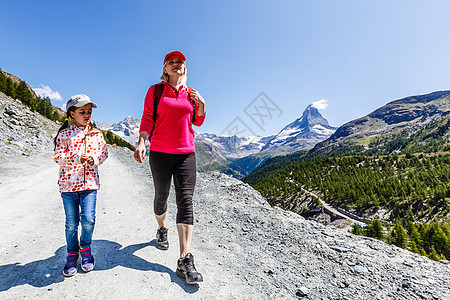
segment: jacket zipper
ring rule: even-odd
[[[83,165],[84,173],[84,190],[86,190],[86,173],[87,161],[85,161]],[[84,154],[86,154],[87,148],[87,137],[85,134],[84,141]]]

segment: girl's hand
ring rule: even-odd
[[[87,154],[83,154],[80,156],[80,160],[83,165],[86,161],[89,165],[93,166],[94,164],[94,160],[92,156],[88,156]]]
[[[94,160],[92,156],[89,156],[88,160],[87,158],[87,163],[91,166],[95,165],[94,164]]]
[[[142,163],[142,161],[145,157],[146,150],[145,143],[146,142],[139,142],[137,146],[136,147],[134,154],[134,157],[137,162]]]
[[[86,154],[82,154],[80,157],[80,160],[83,165],[89,158],[90,157]]]

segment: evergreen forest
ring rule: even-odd
[[[55,106],[52,105],[50,100],[48,97],[40,98],[33,95],[25,81],[20,81],[20,83],[15,83],[10,77],[5,75],[0,68],[0,92],[4,93],[11,98],[20,100],[24,105],[28,106],[31,110],[39,113],[43,116],[51,120],[59,122],[63,122],[66,116],[62,110],[58,110]],[[102,130],[105,140],[108,144],[126,147],[134,151],[135,147],[130,144],[115,134],[110,131],[104,131]]]
[[[243,181],[249,183],[265,197],[271,205],[276,205],[286,209],[299,208],[295,201],[303,201],[304,190],[312,191],[328,203],[340,207],[351,207],[361,209],[384,208],[391,212],[389,220],[383,220],[383,230],[380,220],[375,219],[366,226],[354,225],[353,233],[373,237],[434,259],[449,259],[450,243],[450,226],[448,219],[450,212],[450,153],[445,153],[428,153],[397,155],[373,156],[358,155],[314,158],[310,159],[306,158],[303,153],[295,156],[299,160],[288,163],[284,162],[284,167],[275,168],[276,163],[269,163],[267,167],[262,166],[255,172],[244,178]]]
[[[15,83],[10,77],[5,75],[0,68],[0,92],[4,93],[11,98],[20,100],[24,105],[28,106],[31,110],[39,113],[50,120],[63,122],[65,116],[62,112],[58,112],[57,108],[52,105],[50,100],[48,97],[40,98],[33,95],[25,81],[20,81],[20,83]]]
[[[376,219],[363,228],[359,224],[354,224],[352,231],[354,234],[367,236],[375,238],[422,255],[434,260],[450,260],[450,223],[448,220],[444,221],[434,221],[430,223],[422,222],[416,223],[409,219],[397,220],[390,229],[384,229],[379,219]]]

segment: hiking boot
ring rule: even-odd
[[[84,249],[80,249],[81,259],[82,257],[82,262],[81,267],[84,272],[88,272],[94,269],[94,258],[91,253],[91,249],[92,248],[88,247]]]
[[[162,227],[158,229],[156,236],[157,240],[156,244],[156,248],[157,248],[161,250],[168,250],[169,246],[169,243],[167,239],[168,230],[166,227]]]
[[[66,263],[62,272],[65,277],[70,277],[76,274],[77,273],[77,269],[78,253],[71,253],[67,255],[67,258]]]
[[[177,267],[176,271],[176,275],[184,279],[185,279],[188,284],[193,284],[204,281],[203,280],[203,276],[198,272],[197,271],[194,264],[194,259],[192,254],[190,253],[189,253],[183,258],[178,259]]]

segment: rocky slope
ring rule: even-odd
[[[56,123],[43,117],[40,113],[33,112],[19,101],[11,98],[0,92],[0,155],[2,158],[11,157],[18,155],[28,155],[39,152],[42,150],[48,150],[53,149],[53,144],[52,139],[56,133],[59,127]]]
[[[84,299],[117,298],[144,299],[148,298],[169,299],[378,299],[450,299],[450,269],[448,265],[434,261],[370,238],[356,236],[331,226],[327,227],[304,219],[299,215],[269,206],[265,199],[248,185],[221,173],[208,172],[199,174],[194,199],[195,220],[192,248],[197,267],[204,275],[205,281],[198,285],[188,285],[174,274],[178,252],[178,242],[175,225],[175,199],[173,189],[169,198],[168,219],[170,250],[162,252],[155,248],[156,221],[152,215],[151,196],[154,192],[148,166],[134,162],[130,150],[110,147],[110,158],[100,167],[102,184],[97,205],[97,216],[93,247],[97,267],[89,274],[80,273],[73,278],[63,278],[61,274],[65,254],[63,212],[56,186],[57,166],[51,160],[51,152],[45,152],[8,165],[8,172],[0,172],[0,217],[2,221],[0,252],[0,299],[32,298],[55,299],[80,297]],[[24,211],[21,207],[28,207],[37,201],[41,204],[36,209]],[[20,184],[20,191],[11,188]]]
[[[439,137],[448,136],[449,129],[450,99],[450,91],[441,91],[428,94],[408,97],[390,102],[384,106],[361,118],[348,122],[337,129],[335,133],[328,139],[316,145],[310,154],[315,156],[334,155],[344,155],[350,153],[362,152],[376,148],[390,147],[384,154],[389,154],[400,149],[407,147],[401,139],[406,140],[406,144],[417,143],[425,144],[429,142],[426,139],[435,134],[436,127],[440,133]],[[428,133],[418,139],[408,140],[411,136],[420,131],[428,131]],[[427,128],[427,124],[432,124],[432,129]],[[389,142],[394,145],[389,145]]]

